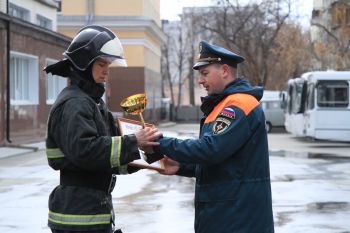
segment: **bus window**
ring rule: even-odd
[[[292,89],[291,102],[292,107],[291,112],[295,114],[302,113],[304,112],[305,108],[306,87],[307,84],[306,83],[304,80],[297,78],[299,79],[295,79],[294,88]]]
[[[348,97],[349,90],[349,86],[347,82],[345,81],[319,81],[317,85],[317,102],[318,106],[323,107],[347,107],[349,104],[349,95]]]
[[[314,107],[314,85],[315,84],[311,83],[308,85],[307,96],[307,109],[312,110]]]

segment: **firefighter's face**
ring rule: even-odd
[[[106,82],[109,74],[109,67],[111,63],[109,60],[101,58],[99,58],[93,63],[92,70],[92,74],[93,78],[96,83],[102,83]]]
[[[198,83],[204,87],[209,95],[218,94],[222,93],[225,88],[226,83],[225,82],[225,77],[226,73],[224,72],[223,65],[217,64],[211,64],[199,68],[199,72]]]

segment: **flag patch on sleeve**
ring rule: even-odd
[[[235,110],[229,107],[224,108],[220,113],[219,116],[222,116],[227,117],[233,119],[237,118],[236,117],[236,115]]]

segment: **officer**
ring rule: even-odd
[[[160,145],[153,148],[156,153],[168,155],[165,161],[165,175],[177,175],[189,177],[196,177],[195,198],[195,222],[194,227],[196,233],[270,233],[274,232],[269,166],[267,134],[265,128],[265,117],[261,106],[259,102],[263,94],[263,89],[259,87],[253,87],[245,80],[236,77],[237,65],[244,61],[243,57],[221,47],[202,41],[199,45],[199,59],[192,68],[199,71],[198,83],[206,89],[208,96],[202,98],[201,109],[205,115],[201,122],[199,139],[193,139],[183,140],[165,137],[159,139]]]
[[[83,232],[108,233],[113,232],[114,215],[111,196],[115,181],[115,174],[126,174],[136,172],[136,168],[128,166],[129,162],[140,158],[138,147],[157,145],[158,143],[152,141],[161,135],[155,129],[145,128],[131,135],[119,136],[112,116],[101,97],[105,92],[104,84],[109,72],[109,67],[112,62],[126,66],[123,54],[123,49],[117,36],[110,30],[101,26],[94,25],[82,28],[74,38],[64,54],[65,59],[45,68],[45,72],[69,78],[71,85],[67,87],[60,93],[49,114],[46,143],[48,163],[54,169],[60,171],[60,183],[51,193],[49,199],[49,214],[48,225],[53,233]]]

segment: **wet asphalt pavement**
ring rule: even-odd
[[[307,141],[292,138],[288,134],[277,132],[269,135],[270,153],[270,163],[274,218],[275,222],[275,233],[350,233],[350,144]],[[152,171],[144,170],[135,174],[124,176],[118,176],[117,186],[113,193],[113,201],[117,217],[117,226],[122,228],[124,233],[134,233],[193,232],[193,221],[194,211],[193,207],[194,187],[195,180],[176,176],[164,176]],[[23,155],[0,158],[0,232],[12,233],[29,232],[38,233],[51,231],[46,227],[47,215],[47,199],[50,192],[58,182],[58,173],[50,169],[46,163],[44,150]],[[180,124],[162,128],[163,134],[185,138],[197,136],[198,126]]]

